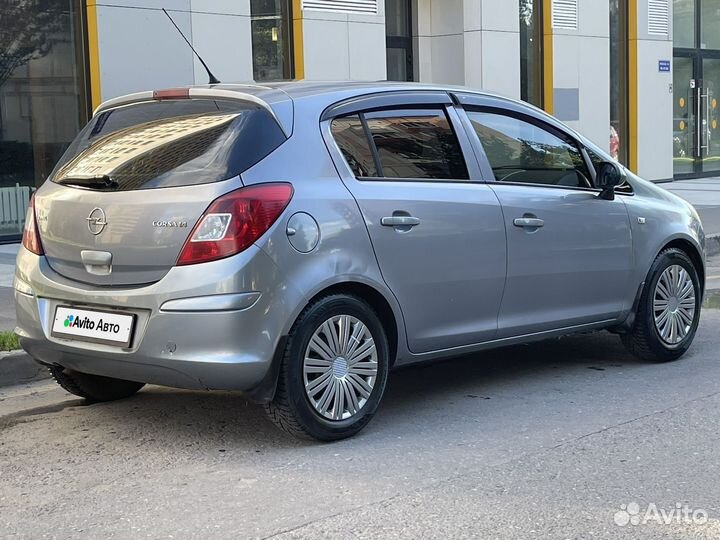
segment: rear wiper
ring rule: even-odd
[[[106,190],[111,191],[119,188],[119,183],[106,174],[101,176],[91,177],[66,177],[59,180],[59,183],[65,185],[83,187],[93,189]]]

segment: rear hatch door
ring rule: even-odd
[[[224,193],[241,186],[239,174],[262,159],[285,141],[286,137],[271,112],[250,100],[188,99],[153,100],[116,107],[97,114],[73,142],[56,167],[50,179],[36,194],[35,203],[39,231],[46,257],[53,270],[70,279],[95,285],[122,286],[152,283],[162,278],[176,262],[180,251],[192,228],[212,201]]]

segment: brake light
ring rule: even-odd
[[[153,91],[153,100],[178,99],[190,99],[189,88],[177,88],[175,89],[171,89],[157,90]]]
[[[22,239],[22,245],[28,250],[37,255],[43,255],[44,253],[39,235],[36,218],[35,207],[35,194],[33,194],[30,200],[28,207]]]
[[[214,201],[196,224],[184,245],[178,258],[177,265],[188,265],[216,260],[234,255],[246,249],[260,238],[280,216],[292,198],[293,192],[292,184],[287,183],[268,183],[238,189],[222,196]]]

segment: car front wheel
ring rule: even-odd
[[[657,257],[650,271],[638,306],[634,326],[631,332],[622,336],[623,342],[632,353],[642,359],[660,362],[676,360],[688,350],[694,338],[699,322],[701,307],[701,289],[697,271],[689,257],[679,249],[672,248],[664,251]]]
[[[270,419],[280,428],[297,437],[329,441],[350,437],[365,427],[376,412],[386,385],[389,363],[389,350],[388,341],[380,319],[369,305],[359,298],[343,294],[325,296],[312,304],[301,314],[290,333],[281,367],[275,398],[265,407]]]

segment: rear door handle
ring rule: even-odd
[[[529,228],[539,228],[544,226],[544,220],[537,218],[524,217],[520,218],[515,218],[513,222],[514,226],[518,227]]]
[[[410,216],[392,216],[390,217],[385,217],[381,218],[381,225],[391,227],[412,227],[416,226],[420,224],[420,219],[416,217]]]

